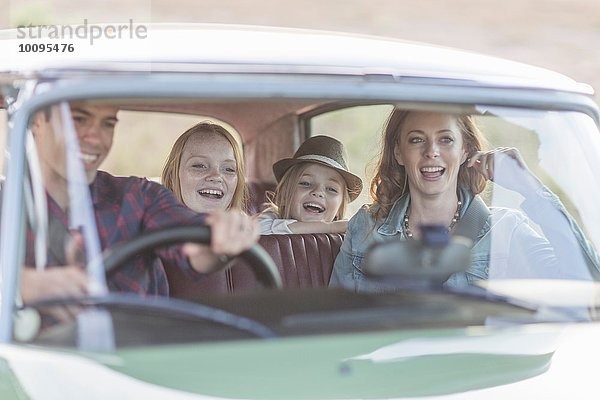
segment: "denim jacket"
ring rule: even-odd
[[[471,252],[471,262],[466,271],[451,275],[444,285],[452,287],[463,287],[477,280],[507,278],[559,278],[588,280],[600,277],[600,262],[592,246],[585,238],[581,230],[557,197],[548,189],[544,187],[523,202],[522,207],[529,217],[540,226],[543,236],[530,226],[527,218],[522,212],[508,208],[492,207],[486,222],[476,237]],[[397,199],[385,220],[375,220],[367,205],[363,206],[349,221],[348,230],[334,266],[329,286],[334,287],[341,286],[358,292],[391,290],[390,285],[380,281],[368,280],[363,273],[366,252],[375,243],[393,240],[408,240],[404,231],[403,219],[410,201],[410,194]],[[464,216],[474,196],[466,189],[460,188],[459,197],[463,204],[460,217]]]

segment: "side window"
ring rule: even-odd
[[[364,204],[371,202],[369,191],[370,180],[373,176],[378,153],[384,124],[392,109],[392,105],[371,105],[352,107],[320,114],[310,119],[310,135],[328,135],[336,138],[344,144],[348,154],[349,169],[355,174],[361,177],[363,181],[363,190],[359,198],[349,204],[346,217],[350,217]]]

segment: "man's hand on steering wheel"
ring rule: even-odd
[[[184,245],[182,250],[189,259],[192,266],[196,271],[203,273],[211,272],[223,265],[223,255],[225,258],[236,256],[257,243],[259,236],[256,220],[241,212],[236,210],[229,210],[227,211],[219,211],[207,216],[206,223],[211,229],[211,239],[210,248],[204,245],[189,242]]]

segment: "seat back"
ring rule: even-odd
[[[247,211],[249,215],[253,215],[258,213],[264,210],[265,206],[264,205],[267,201],[266,193],[269,191],[274,192],[276,187],[276,183],[265,182],[251,181],[247,183],[248,194]]]
[[[285,288],[305,288],[324,287],[328,285],[334,262],[343,240],[343,234],[307,234],[262,235],[259,243],[273,259],[279,270]],[[233,291],[238,292],[254,289],[257,285],[255,277],[249,267],[243,263],[231,267],[231,281]]]
[[[334,262],[343,240],[343,234],[334,234],[315,233],[307,234],[266,235],[260,236],[259,243],[273,259],[279,270],[285,288],[303,288],[324,287],[328,285]],[[257,282],[251,269],[244,262],[240,261],[227,270],[213,273],[198,281],[194,280],[187,276],[178,268],[167,268],[171,296],[183,299],[195,299],[199,293],[216,293],[239,292],[251,290],[257,288]]]
[[[197,298],[198,294],[214,294],[231,292],[231,274],[230,270],[220,271],[212,273],[200,279],[193,278],[184,273],[181,269],[175,266],[165,267],[169,286],[169,296],[180,299],[191,300]]]

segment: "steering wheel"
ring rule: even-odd
[[[203,244],[209,244],[211,239],[210,228],[204,225],[182,226],[166,228],[143,234],[127,242],[114,246],[105,252],[104,259],[104,265],[107,274],[111,274],[123,267],[128,260],[137,255],[154,248],[185,242],[191,242]],[[281,276],[277,267],[267,252],[260,245],[256,244],[249,249],[236,256],[247,262],[258,282],[263,286],[267,288],[281,289],[283,285]]]
[[[15,334],[21,341],[29,341],[39,333],[41,321],[39,313],[27,311],[45,306],[77,304],[96,305],[116,305],[161,310],[215,322],[261,337],[267,338],[277,336],[268,327],[257,321],[206,305],[194,303],[192,308],[188,302],[170,298],[168,302],[159,298],[141,301],[137,298],[131,298],[125,295],[112,293],[102,297],[60,298],[40,300],[26,304],[18,314],[21,321],[16,323]],[[203,225],[165,228],[141,235],[129,241],[112,247],[104,253],[104,262],[106,273],[111,274],[125,266],[127,261],[133,257],[156,247],[166,246],[183,242],[191,242],[205,244],[210,244],[210,227]],[[283,287],[281,276],[277,267],[267,252],[260,245],[256,244],[249,249],[237,256],[246,262],[252,270],[259,284],[267,288],[279,289]],[[61,337],[61,331],[56,336]]]

